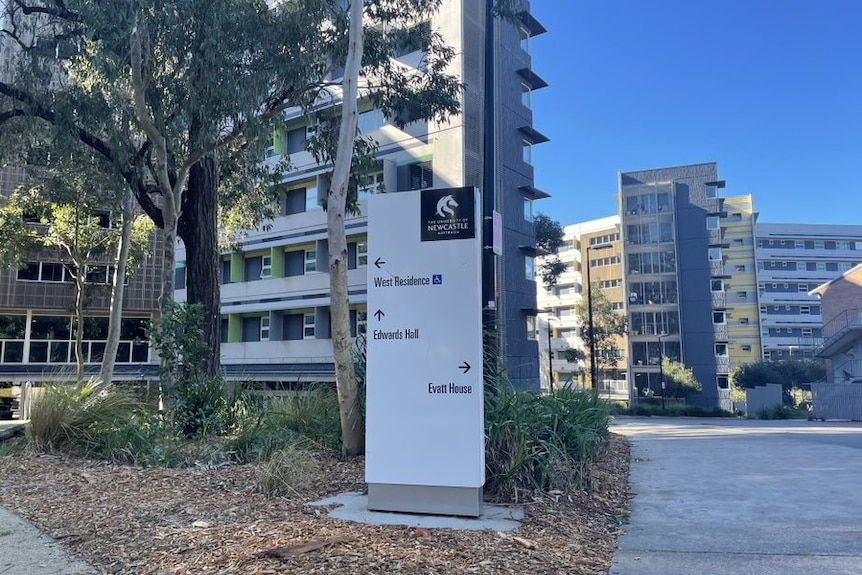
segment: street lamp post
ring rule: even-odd
[[[590,356],[590,381],[594,392],[598,392],[597,381],[597,368],[595,342],[595,336],[593,319],[592,286],[590,276],[590,271],[591,263],[590,254],[591,250],[598,250],[611,248],[612,244],[600,244],[596,245],[589,245],[586,249],[586,273],[588,316],[588,332]]]
[[[666,386],[664,378],[663,365],[664,355],[664,343],[663,339],[664,335],[659,335],[658,339],[660,350],[659,364],[660,372],[661,399],[661,403],[662,411],[665,412],[665,404]]]
[[[551,326],[550,315],[548,315],[547,322],[547,328],[548,336],[547,334],[548,348],[549,376],[549,391],[553,394],[554,388],[554,376],[553,367],[552,330]]]

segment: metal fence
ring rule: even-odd
[[[858,421],[862,421],[862,384],[855,383],[851,384],[819,383],[811,383],[813,407],[813,416],[817,419],[834,419]]]

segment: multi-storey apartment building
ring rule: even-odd
[[[532,218],[532,201],[547,195],[533,187],[532,146],[548,139],[532,127],[531,92],[546,85],[533,70],[529,49],[531,38],[546,31],[526,10],[514,21],[487,17],[486,3],[479,0],[445,0],[430,25],[459,56],[452,65],[465,87],[461,115],[445,123],[415,121],[401,130],[368,101],[360,101],[360,131],[375,138],[379,145],[378,170],[364,179],[359,191],[359,213],[346,219],[349,247],[349,292],[353,333],[364,334],[369,319],[366,301],[367,240],[366,194],[381,192],[391,193],[433,187],[476,186],[483,192],[487,230],[491,229],[491,208],[502,215],[502,254],[492,264],[496,279],[483,306],[494,314],[509,377],[516,387],[538,388],[537,344],[535,340],[536,292],[535,240]],[[313,129],[299,110],[288,111],[285,129],[274,139],[271,162],[287,155],[293,169],[280,187],[280,214],[269,228],[251,231],[237,251],[222,254],[222,362],[228,372],[269,382],[324,381],[334,379],[330,338],[328,258],[325,214],[321,206],[329,181],[329,167],[318,165],[304,144]],[[403,66],[421,66],[421,53],[417,51],[396,56]],[[184,299],[182,263],[178,271],[178,299]],[[484,241],[490,254],[490,236]]]
[[[621,258],[621,247],[618,215],[564,226],[564,246],[555,254],[566,266],[555,287],[539,286],[537,299],[541,310],[538,336],[542,386],[546,389],[552,373],[555,386],[569,381],[584,382],[589,366],[581,362],[570,362],[565,353],[569,348],[587,352],[585,344],[578,335],[581,322],[575,311],[577,305],[587,296],[586,277],[586,264],[590,263],[590,281],[596,290],[600,290],[615,309],[622,313],[625,307]],[[611,358],[601,358],[602,367],[597,375],[599,391],[615,399],[629,399],[629,386],[626,379],[626,342],[624,338],[615,343],[620,352]]]
[[[761,356],[757,293],[756,267],[754,253],[754,227],[757,215],[754,211],[752,195],[724,197],[721,213],[707,217],[707,228],[714,240],[719,240],[724,259],[724,275],[711,277],[711,288],[713,321],[717,341],[727,341],[727,351],[730,373],[741,364],[758,361]],[[726,385],[724,372],[717,375],[720,389]]]
[[[112,268],[107,259],[88,265],[86,317],[83,326],[76,326],[72,318],[75,298],[75,290],[68,259],[58,250],[45,249],[22,269],[0,268],[0,382],[37,381],[53,377],[69,369],[75,362],[74,344],[76,329],[83,329],[83,355],[88,373],[96,373],[103,356],[107,334]],[[145,328],[158,309],[157,300],[160,288],[160,261],[157,256],[148,259],[137,269],[131,272],[126,288],[120,343],[115,374],[117,380],[142,380],[157,374],[156,357],[146,341]],[[0,196],[7,196],[31,176],[46,168],[47,158],[43,156],[36,162],[0,167]],[[0,34],[0,77],[9,82],[14,73],[16,45],[8,35]],[[12,25],[4,12],[6,7],[0,2],[0,27]],[[106,225],[112,225],[111,213],[92,214]],[[162,251],[156,245],[151,253],[158,254]],[[34,221],[33,226],[44,226]],[[18,32],[26,35],[27,29]]]
[[[640,394],[661,389],[661,364],[664,357],[680,361],[692,370],[704,388],[698,400],[714,406],[729,399],[729,339],[726,323],[717,323],[717,313],[726,310],[726,303],[715,292],[725,294],[724,281],[733,275],[735,269],[730,269],[729,248],[724,242],[721,221],[725,214],[719,191],[725,184],[718,179],[718,171],[716,163],[619,173],[619,193],[625,286],[628,302],[630,380]]]
[[[758,223],[755,227],[759,311],[763,358],[774,360],[812,356],[822,341],[823,317],[819,300],[808,292],[838,277],[862,261],[862,226],[849,225]]]

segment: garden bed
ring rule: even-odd
[[[324,462],[326,482],[313,492],[299,497],[267,497],[258,491],[256,465],[178,468],[139,468],[63,457],[16,454],[0,458],[0,504],[36,524],[104,574],[218,574],[309,573],[345,574],[368,573],[607,574],[617,539],[626,521],[630,496],[628,489],[629,448],[625,439],[612,434],[589,473],[589,493],[580,492],[533,495],[520,502],[526,512],[522,528],[508,533],[361,525],[328,518],[325,511],[305,504],[339,492],[363,490],[363,460]]]

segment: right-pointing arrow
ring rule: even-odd
[[[470,364],[465,361],[464,361],[462,365],[458,366],[458,368],[463,370],[463,373],[467,373],[471,368]]]
[[[382,317],[386,316],[385,315],[385,313],[381,310],[378,309],[374,314],[378,321],[380,321]]]

